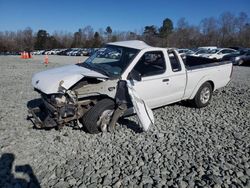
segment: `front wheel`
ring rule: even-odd
[[[207,82],[205,83],[200,87],[193,100],[192,101],[193,105],[198,108],[200,108],[204,107],[208,105],[211,99],[212,95],[212,87],[210,83]]]
[[[90,134],[96,134],[104,130],[107,130],[108,125],[112,117],[113,111],[114,113],[115,104],[113,100],[109,99],[102,99],[85,114],[84,115],[81,120],[82,123]]]

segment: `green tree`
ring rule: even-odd
[[[93,47],[100,47],[102,43],[101,40],[101,38],[99,32],[95,32],[94,35]]]
[[[44,48],[49,49],[61,48],[62,46],[58,40],[53,36],[49,36],[47,40],[46,47]]]
[[[38,50],[45,49],[47,40],[48,40],[49,35],[46,30],[39,30],[36,37],[34,46],[36,50]]]
[[[144,27],[143,36],[144,41],[150,45],[157,46],[155,45],[159,45],[159,39],[157,30],[156,26],[152,25],[150,26],[146,26]]]
[[[174,28],[172,20],[171,20],[168,18],[167,18],[164,20],[163,21],[162,25],[159,30],[160,35],[162,38],[166,38],[168,37],[170,33],[172,33]]]
[[[162,38],[162,46],[168,45],[167,44],[168,42],[167,41],[169,36],[173,31],[173,23],[171,19],[167,18],[165,19],[164,19],[163,23],[159,30],[160,37]]]
[[[109,25],[108,27],[107,25],[106,32],[108,39],[108,41],[110,41],[112,34],[112,29]]]
[[[82,39],[81,35],[80,30],[79,31],[74,33],[73,40],[71,47],[81,47],[81,37]]]
[[[156,36],[157,34],[157,30],[156,26],[152,25],[150,26],[146,26],[145,25],[143,34],[149,36]]]

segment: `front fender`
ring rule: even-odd
[[[118,80],[106,80],[108,81],[101,82],[97,84],[92,84],[86,85],[82,87],[75,90],[78,94],[78,98],[81,98],[91,96],[105,95],[109,97],[114,99],[115,98],[117,83]]]

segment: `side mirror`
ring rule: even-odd
[[[141,81],[141,74],[137,71],[133,69],[129,74],[127,78],[128,80],[132,80]]]

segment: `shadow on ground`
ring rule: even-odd
[[[134,121],[124,118],[120,118],[118,121],[118,122],[120,125],[124,125],[126,128],[130,129],[136,133],[142,133],[143,131],[139,124]]]
[[[0,162],[0,187],[20,187],[39,188],[41,187],[33,171],[31,166],[27,164],[25,165],[17,166],[13,166],[13,165],[15,158],[14,154],[10,153],[5,153],[1,155]],[[29,181],[25,179],[20,178],[16,178],[12,172],[13,167],[16,173],[21,173],[26,175],[29,179]]]
[[[42,99],[40,98],[36,98],[38,99],[33,99],[27,102],[27,108],[33,108],[41,106],[43,103]]]

